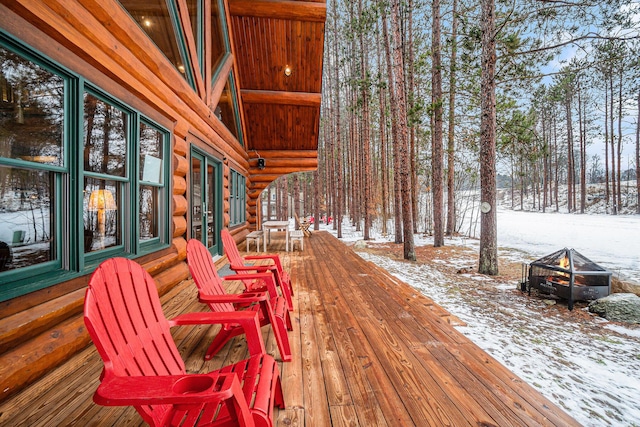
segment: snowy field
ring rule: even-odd
[[[509,248],[521,250],[533,258],[524,261],[531,261],[566,247],[573,248],[591,260],[613,272],[615,276],[619,276],[640,283],[640,215],[619,216],[603,215],[583,215],[559,213],[542,213],[515,211],[498,209],[498,243],[500,248]]]
[[[439,272],[436,265],[421,265],[396,261],[386,257],[360,252],[361,256],[373,262],[419,290],[469,325],[458,329],[503,364],[569,413],[578,421],[588,427],[613,426],[639,427],[640,420],[640,329],[613,324],[595,316],[567,316],[565,310],[547,306],[541,299],[528,297],[514,290],[517,285],[472,273],[464,275],[457,284]],[[508,257],[516,261],[528,262],[564,247],[573,247],[591,260],[640,283],[640,216],[581,215],[529,213],[500,210],[498,218],[500,257]],[[436,260],[434,264],[445,263],[459,267],[477,265],[477,241],[470,239],[446,239],[445,245],[465,245],[476,250],[469,258]],[[342,240],[349,241],[362,240],[362,235],[345,225]],[[433,240],[416,235],[416,245],[431,245]],[[393,236],[374,240],[380,243],[392,240]]]

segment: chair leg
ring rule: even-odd
[[[204,360],[208,360],[212,359],[215,354],[220,351],[229,340],[243,332],[241,328],[233,328],[229,329],[224,326],[219,332],[210,345],[205,354]]]
[[[286,325],[286,321],[283,316],[288,316],[288,311],[285,306],[285,302],[281,299],[275,298],[271,301],[262,301],[261,306],[264,316],[269,319],[271,324],[276,342],[283,362],[287,362],[292,360],[291,351]],[[271,302],[276,302],[272,306]]]
[[[289,311],[293,311],[292,291],[290,287],[290,283],[287,283],[283,281],[279,283],[279,285],[282,293],[287,303],[287,307]]]
[[[280,378],[278,377],[276,381],[275,388],[273,395],[274,397],[274,406],[276,406],[281,409],[285,409],[285,405],[282,387]]]
[[[286,326],[285,325],[285,321],[281,316],[276,316],[276,322],[273,326],[273,330],[274,334],[278,347],[283,362],[287,362],[292,360],[291,350]]]
[[[293,331],[292,321],[291,320],[290,311],[288,310],[286,310],[284,317],[285,317],[286,329],[289,331]]]

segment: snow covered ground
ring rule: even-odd
[[[498,208],[498,243],[500,248],[510,248],[522,250],[533,258],[523,261],[531,261],[566,247],[573,248],[591,260],[613,272],[615,276],[620,276],[640,284],[640,215],[583,215],[560,213],[545,213],[514,211]]]
[[[565,308],[546,305],[541,299],[528,297],[515,290],[517,284],[472,273],[460,275],[460,280],[453,281],[438,270],[438,264],[460,267],[477,265],[477,240],[457,238],[446,241],[446,245],[462,245],[475,249],[457,259],[440,259],[428,264],[403,262],[366,252],[358,253],[421,291],[467,324],[459,330],[490,354],[569,413],[582,424],[589,427],[612,426],[639,427],[640,421],[640,329],[608,322],[595,316],[570,316]],[[498,218],[500,257],[528,262],[564,247],[573,247],[591,260],[640,283],[640,216],[545,214],[499,210]],[[345,225],[342,240],[353,241],[362,239],[362,235]],[[416,235],[416,245],[431,245],[433,240]],[[373,241],[380,243],[392,241],[393,237],[378,238]]]

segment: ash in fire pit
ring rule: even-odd
[[[529,265],[528,276],[524,282],[530,294],[532,288],[537,289],[540,294],[553,295],[568,300],[568,308],[572,311],[574,301],[585,301],[594,300],[609,295],[611,288],[611,272],[599,266],[573,249],[565,248],[534,261]]]

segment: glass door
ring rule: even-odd
[[[221,164],[213,158],[193,150],[191,160],[191,237],[200,240],[209,250],[212,254],[216,255],[220,253],[219,236],[222,217],[221,182]]]

